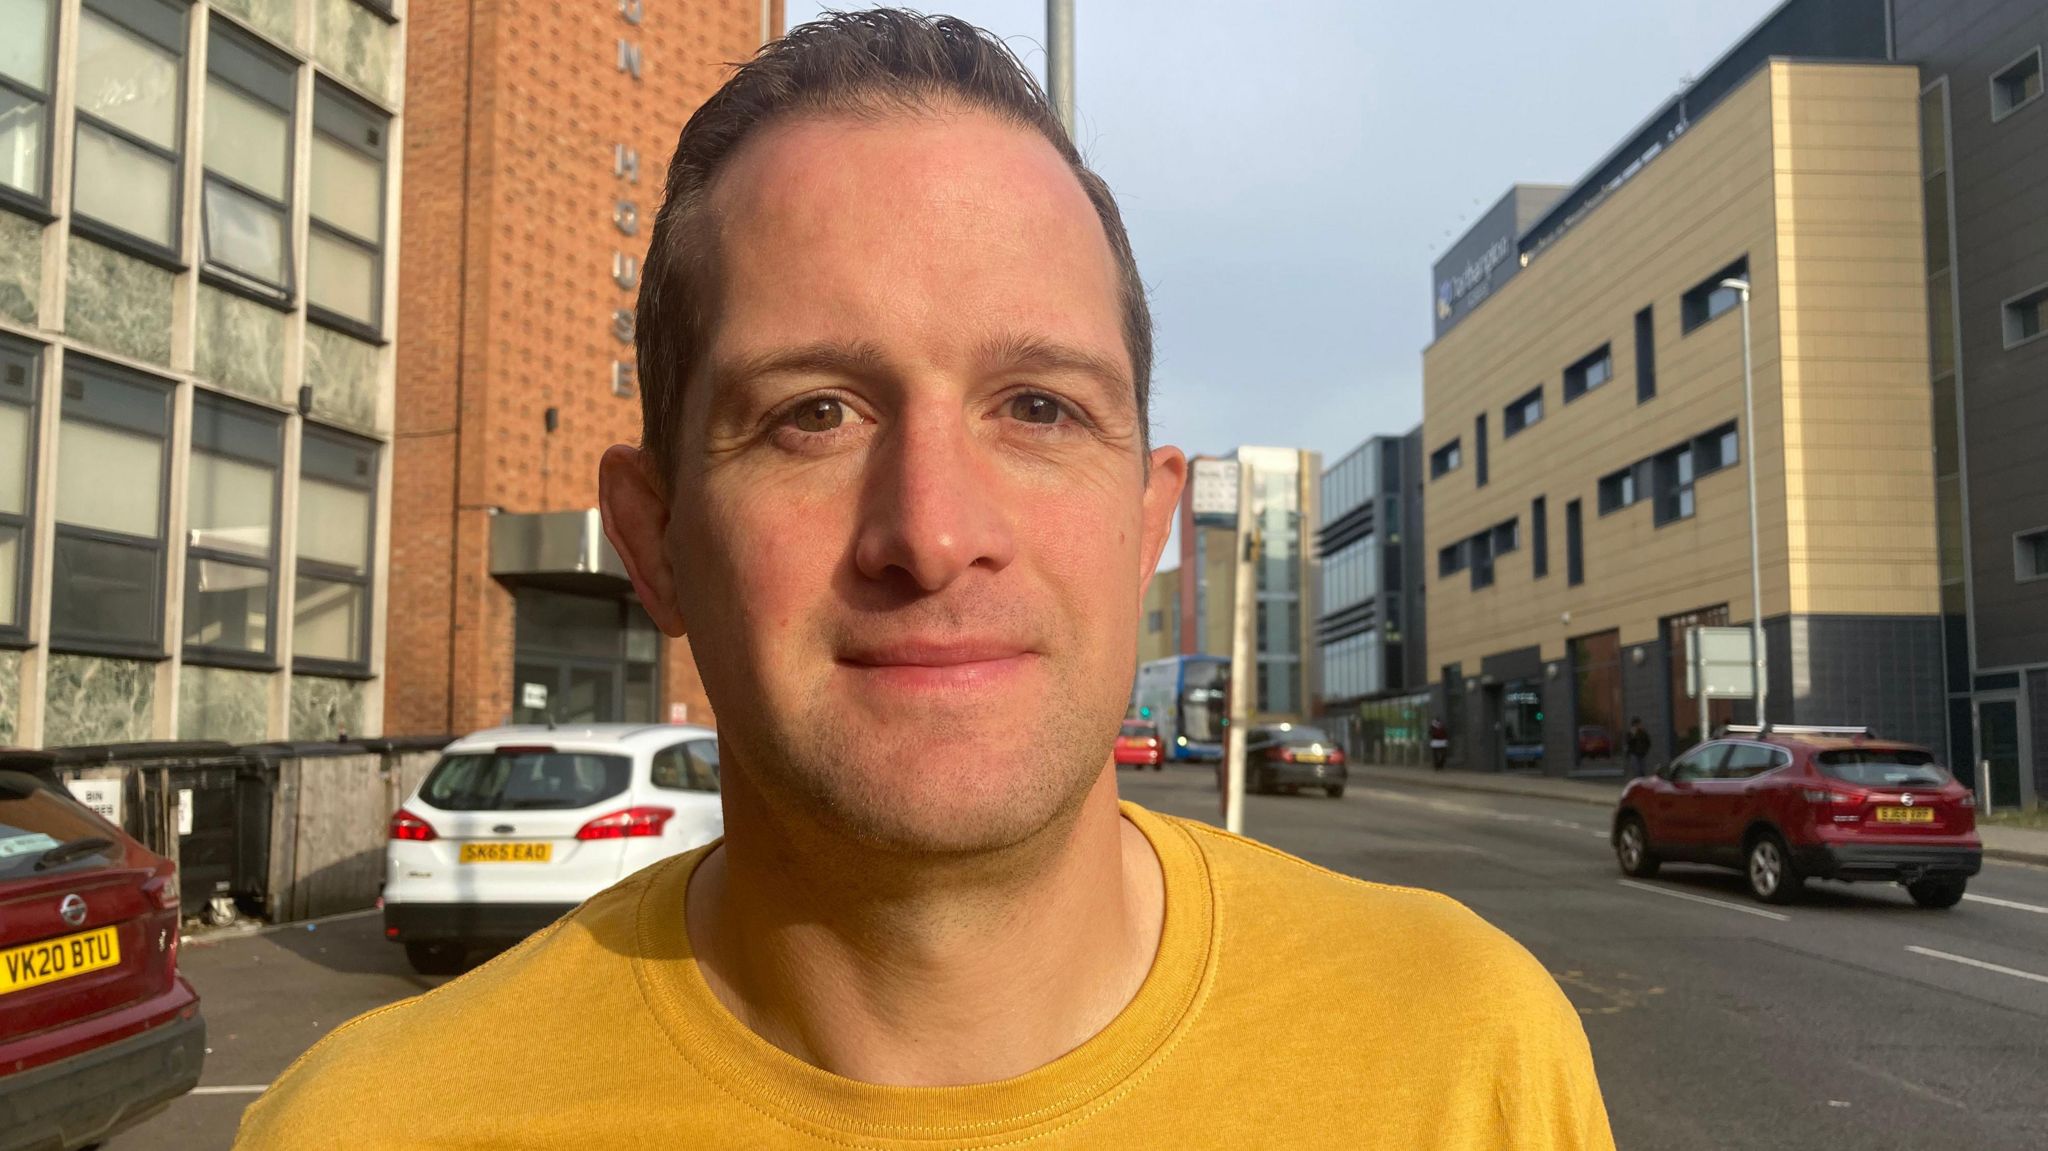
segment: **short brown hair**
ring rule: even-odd
[[[1150,313],[1126,230],[1108,185],[1085,165],[1037,81],[998,38],[956,18],[881,8],[833,15],[794,28],[743,64],[692,116],[680,134],[648,249],[636,315],[636,345],[643,406],[643,448],[653,456],[663,485],[671,478],[684,384],[701,367],[717,312],[717,252],[711,229],[702,225],[712,184],[727,161],[751,135],[776,120],[804,114],[876,115],[962,106],[991,113],[1043,136],[1064,158],[1094,205],[1118,266],[1125,344],[1132,367],[1141,430],[1148,427],[1152,337]]]

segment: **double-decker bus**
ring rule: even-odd
[[[1220,657],[1196,654],[1174,656],[1139,665],[1133,691],[1131,715],[1156,723],[1163,752],[1172,760],[1220,760],[1228,713],[1229,661]]]

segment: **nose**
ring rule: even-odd
[[[855,559],[862,576],[875,581],[907,580],[923,593],[938,592],[975,567],[999,572],[1013,560],[1015,541],[1009,515],[1002,502],[1000,475],[990,447],[973,434],[969,415],[955,405],[937,404],[904,413],[869,458]]]

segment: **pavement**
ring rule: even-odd
[[[1813,884],[1799,904],[1768,908],[1752,901],[1736,873],[1668,865],[1654,882],[1622,879],[1606,839],[1613,785],[1356,767],[1346,796],[1249,796],[1245,830],[1273,845],[1349,875],[1446,892],[1522,943],[1550,970],[1583,1018],[1616,1134],[1623,1151],[1964,1148],[1974,1151],[2039,1151],[2048,1140],[2048,867],[1989,861],[1958,908],[1923,912],[1892,884]],[[186,944],[180,966],[200,992],[211,1045],[199,1090],[106,1144],[106,1151],[226,1151],[244,1108],[306,1048],[350,1017],[446,982],[414,975],[371,911],[300,925],[216,933]],[[1123,794],[1155,810],[1213,822],[1218,818],[1213,769],[1121,772]]]
[[[1618,778],[1578,779],[1504,773],[1479,773],[1449,769],[1439,772],[1420,767],[1384,765],[1352,765],[1352,777],[1446,789],[1528,797],[1613,808],[1626,780]],[[1986,858],[2048,865],[2048,830],[1981,825],[1978,829]]]

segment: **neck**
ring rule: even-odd
[[[847,1078],[882,1085],[929,1086],[987,1083],[1014,1077],[1049,1063],[1102,1030],[1133,998],[1156,957],[1164,906],[1163,878],[1150,844],[1118,811],[1114,767],[1107,767],[1075,812],[1014,849],[966,858],[904,859],[831,843],[770,817],[734,772],[728,775],[726,842],[699,866],[688,887],[686,925],[702,973],[716,997],[757,1035],[799,1059]]]

